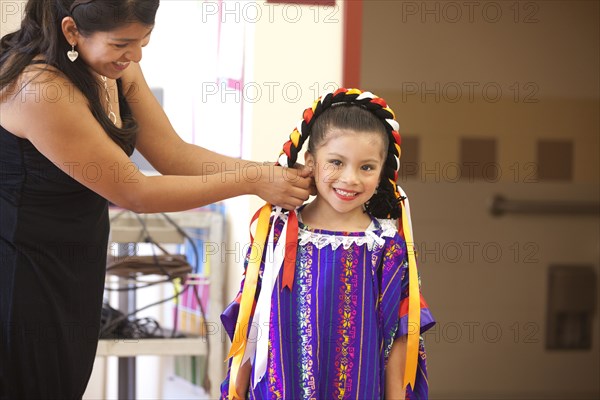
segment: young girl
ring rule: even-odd
[[[310,138],[305,158],[306,165],[313,170],[318,195],[311,203],[289,212],[266,205],[260,210],[256,233],[246,265],[245,277],[238,298],[223,312],[222,321],[232,341],[230,370],[222,386],[222,398],[279,399],[423,399],[428,397],[425,351],[418,335],[435,323],[420,295],[407,202],[396,185],[400,152],[400,137],[394,115],[383,100],[366,91],[340,89],[319,98],[303,115],[303,120],[292,133],[279,159],[279,165],[293,165],[304,142]]]

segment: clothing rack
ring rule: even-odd
[[[204,337],[127,340],[100,340],[97,356],[101,357],[118,356],[118,399],[136,399],[135,383],[136,369],[135,357],[141,355],[173,356],[178,355],[200,355],[207,356],[210,367],[207,372],[211,385],[209,396],[216,398],[220,395],[219,384],[225,375],[225,342],[222,338],[223,333],[220,328],[219,312],[224,309],[225,270],[219,252],[210,252],[205,255],[211,267],[208,279],[210,283],[210,309],[207,316],[207,327],[211,327]],[[201,209],[165,214],[173,223],[168,222],[164,214],[138,214],[112,207],[109,212],[111,219],[111,242],[118,245],[118,256],[127,256],[128,249],[132,244],[144,242],[148,232],[157,243],[183,243],[185,239],[182,234],[173,224],[180,228],[207,229],[210,245],[220,246],[224,239],[224,215],[219,212]],[[136,307],[135,291],[124,291],[119,294],[119,308],[126,313],[132,312]],[[123,260],[138,260],[144,257],[124,257]],[[127,285],[127,278],[123,277],[123,284]],[[140,224],[139,219],[143,219],[145,227]]]

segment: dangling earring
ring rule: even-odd
[[[77,59],[79,55],[79,53],[75,50],[74,46],[76,45],[72,44],[71,43],[72,48],[71,50],[67,52],[67,56],[71,62],[75,62]]]

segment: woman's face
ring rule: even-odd
[[[96,32],[89,36],[78,35],[76,48],[82,60],[87,64],[97,73],[112,79],[120,78],[131,62],[139,62],[142,57],[142,48],[146,46],[149,42],[153,26],[144,25],[139,23],[132,23],[108,32]]]

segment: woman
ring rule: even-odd
[[[291,210],[308,199],[310,182],[305,172],[265,166],[222,156],[180,140],[148,87],[138,63],[150,38],[159,0],[29,0],[20,31],[2,37],[0,63],[0,398],[81,398],[92,370],[98,336],[109,227],[107,201],[137,212],[163,212],[189,209],[243,194],[255,194],[270,202]],[[138,149],[163,176],[144,176],[128,159],[134,148]],[[168,65],[176,73],[176,65]]]

